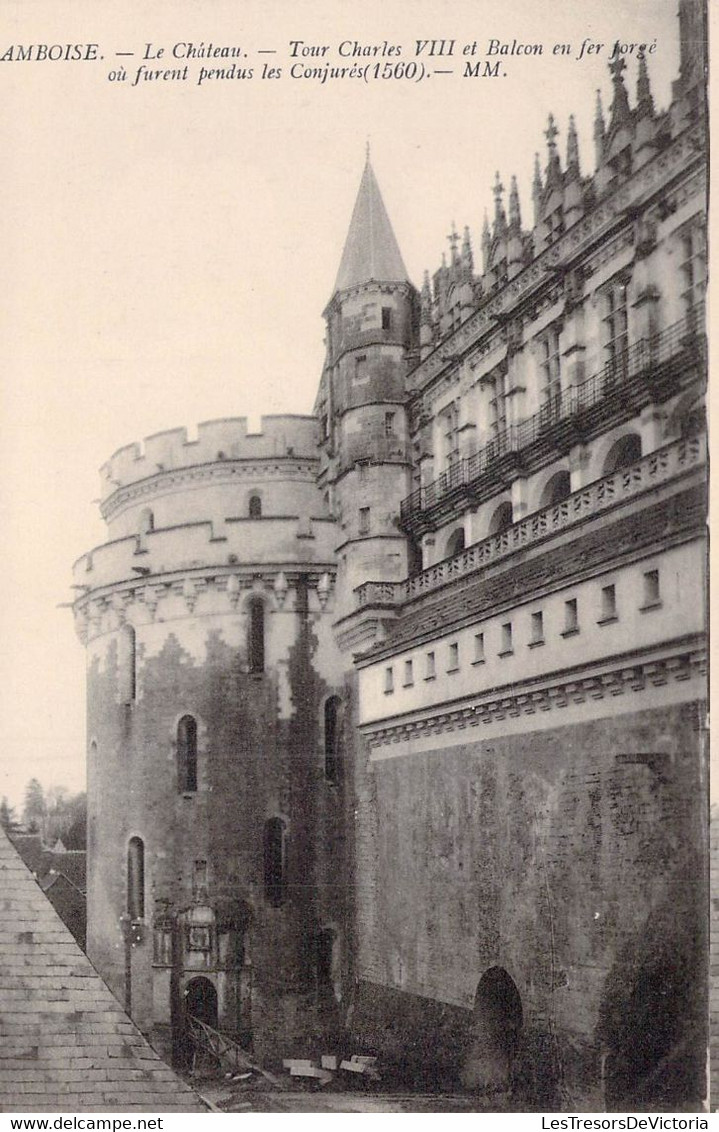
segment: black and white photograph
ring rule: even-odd
[[[719,887],[719,795],[710,798],[708,723],[707,355],[708,11],[706,0],[366,0],[115,0],[0,0],[0,258],[3,358],[0,465],[3,542],[0,804],[0,1112],[86,1118],[45,1127],[101,1129],[87,1114],[130,1114],[124,1128],[180,1132],[219,1114],[482,1114],[558,1130],[567,1114],[656,1114],[656,1128],[707,1129],[719,1095]],[[716,801],[715,861],[710,861],[712,801]]]

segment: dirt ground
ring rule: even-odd
[[[349,1091],[344,1092],[315,1089],[292,1090],[250,1089],[235,1088],[220,1082],[195,1082],[194,1087],[221,1112],[302,1113],[458,1113],[510,1111],[505,1097],[484,1098],[460,1094],[410,1094],[406,1093]]]

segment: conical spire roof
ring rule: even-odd
[[[345,290],[372,280],[384,282],[403,282],[409,279],[371,164],[368,154],[340,264],[334,291]]]

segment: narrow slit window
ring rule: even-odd
[[[474,634],[474,664],[480,664],[485,662],[485,651],[484,632]]]
[[[259,519],[262,515],[262,504],[261,497],[255,494],[250,497],[248,506],[249,516],[252,519]]]
[[[285,900],[287,883],[286,872],[286,832],[284,820],[276,817],[266,820],[264,828],[264,885],[265,897],[269,904],[278,908]]]
[[[127,705],[134,703],[136,699],[137,683],[136,636],[134,628],[127,624],[122,627],[120,637],[119,660],[121,692],[121,702]]]
[[[452,672],[458,670],[459,666],[459,647],[458,643],[454,642],[449,644],[448,672]]]
[[[187,715],[181,718],[177,727],[177,757],[178,779],[178,792],[183,793],[197,792],[197,723],[193,716]]]
[[[333,783],[337,781],[339,760],[340,726],[340,717],[341,699],[336,696],[330,696],[324,704],[324,752],[325,774],[327,781]]]
[[[530,644],[536,645],[544,643],[543,611],[537,611],[531,614],[531,637]]]
[[[384,690],[386,694],[394,692],[394,679],[393,668],[390,666],[385,669],[384,680]]]
[[[617,609],[615,585],[613,584],[602,587],[601,592],[600,614],[599,623],[609,622],[617,619]]]
[[[563,635],[570,635],[579,632],[578,615],[578,603],[576,597],[565,601],[564,605],[565,615]]]
[[[501,647],[499,655],[501,656],[511,654],[513,651],[512,622],[502,624],[501,629]]]
[[[432,650],[426,654],[426,670],[425,679],[429,680],[435,678],[436,674],[436,661],[434,652]]]
[[[382,330],[390,330],[392,323],[392,310],[388,307],[383,307],[381,312],[382,322]]]
[[[411,659],[404,661],[404,678],[403,683],[405,687],[412,686],[414,682],[413,675],[413,661]]]
[[[661,603],[659,577],[659,571],[655,569],[645,572],[643,576],[644,585],[643,606],[644,609],[655,607]]]
[[[255,598],[250,602],[249,611],[249,639],[248,643],[249,663],[249,669],[251,673],[263,673],[265,668],[265,616],[264,605],[261,599]]]
[[[127,913],[130,919],[134,921],[143,919],[145,914],[145,880],[144,843],[140,837],[132,837],[128,844],[127,867]]]
[[[363,507],[359,509],[359,534],[364,535],[368,534],[370,530],[370,507]]]

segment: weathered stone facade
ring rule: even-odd
[[[577,134],[570,120],[563,163],[550,119],[546,166],[535,171],[533,226],[524,229],[514,181],[506,214],[498,177],[494,222],[482,234],[482,271],[475,271],[470,235],[451,237],[450,259],[417,293],[407,274],[368,158],[327,318],[327,355],[313,418],[268,418],[254,437],[240,420],[202,425],[194,442],[176,430],[118,452],[104,470],[103,508],[111,540],[76,563],[77,623],[88,647],[90,836],[89,954],[145,1030],[171,1035],[181,1058],[184,1014],[193,1011],[273,1059],[345,1033],[411,1080],[514,1092],[515,1101],[573,1108],[698,1107],[705,1096],[707,930],[705,717],[705,135],[702,8],[681,0],[682,64],[668,110],[655,109],[644,59],[632,105],[618,59],[608,120],[597,106],[594,175],[581,174]]]

